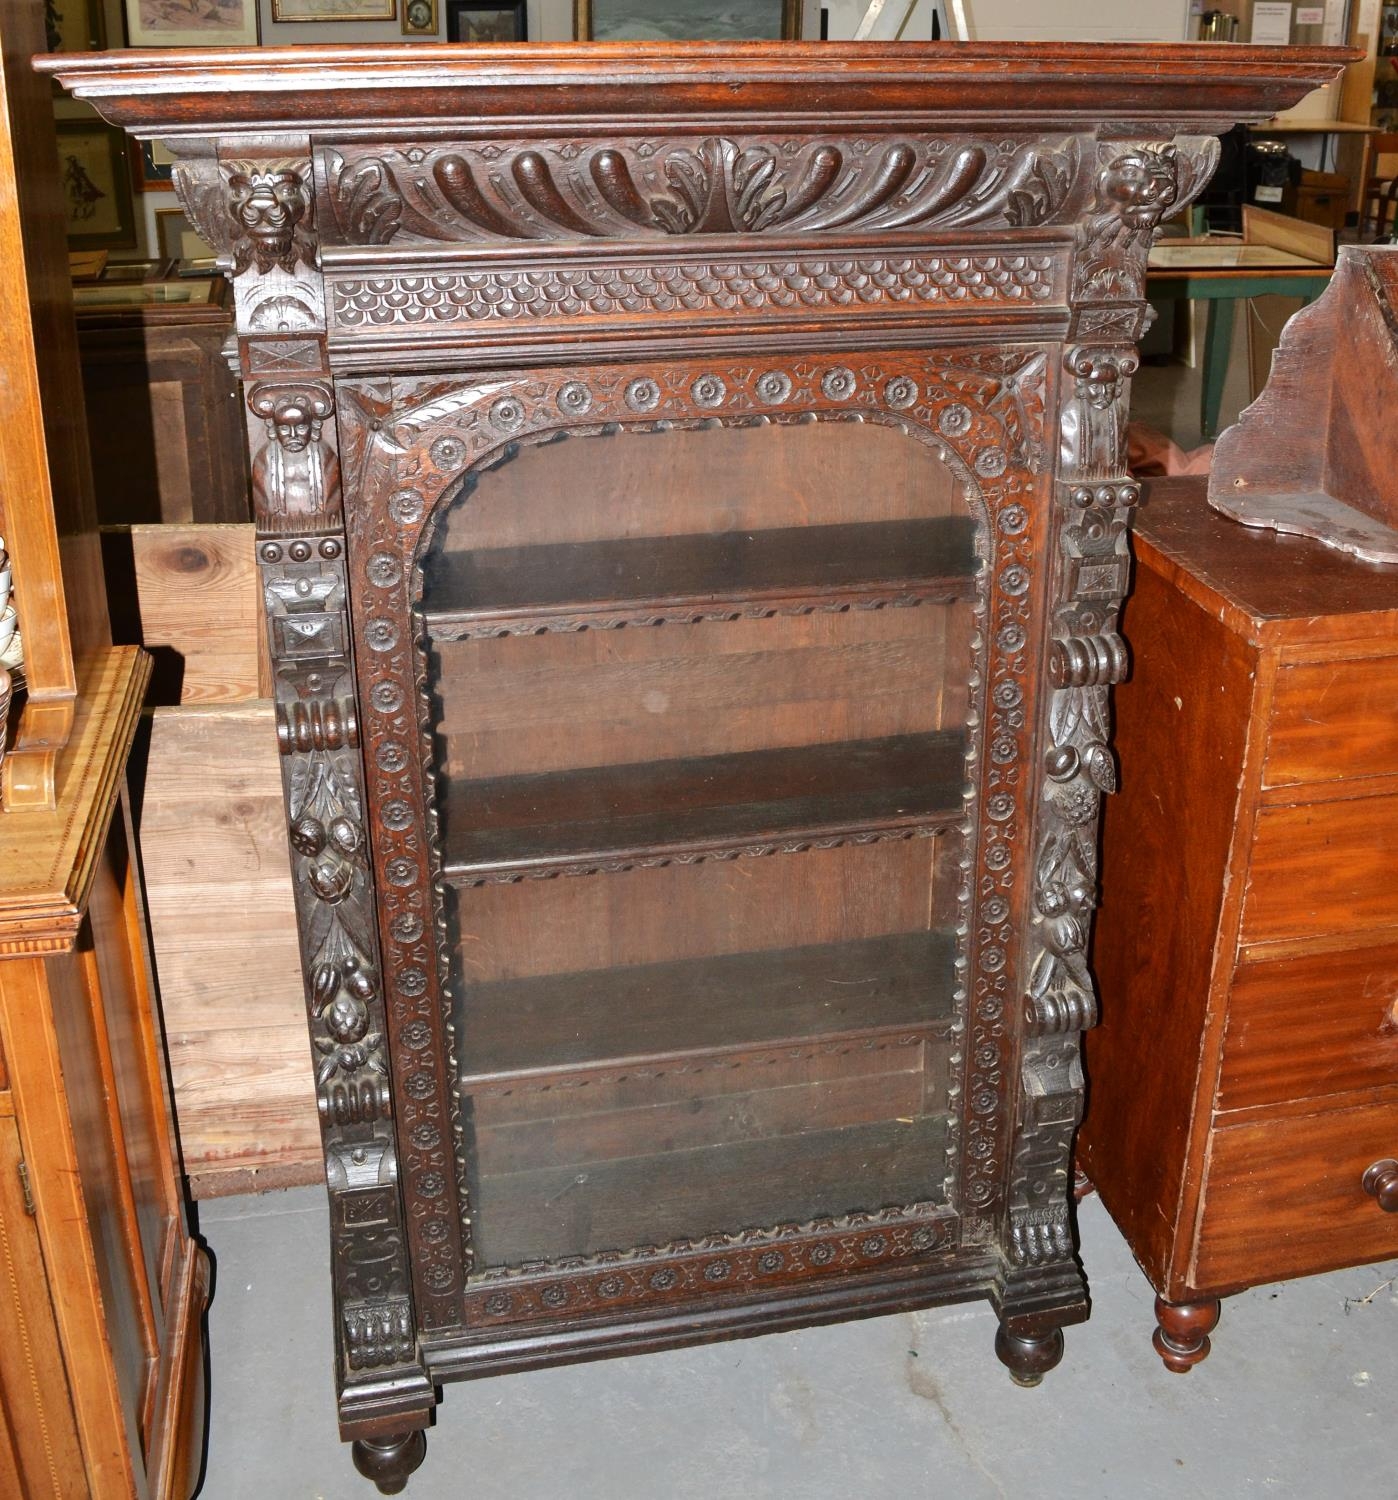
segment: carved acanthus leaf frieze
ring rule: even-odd
[[[348,147],[323,153],[321,167],[341,243],[382,245],[398,239],[431,241],[623,239],[720,234],[863,232],[994,225],[1027,227],[1049,222],[1065,205],[1077,180],[1080,150],[1074,137],[1052,142],[1000,140],[739,139],[717,135],[700,141],[621,139],[604,145],[563,140],[510,148],[476,143],[381,149]]]

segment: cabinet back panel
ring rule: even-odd
[[[448,891],[449,920],[460,932],[459,959],[466,977],[477,982],[853,940],[927,929],[935,911],[950,912],[958,879],[957,840],[941,838],[897,840],[801,853],[634,870],[598,877],[560,878]]]
[[[893,520],[963,513],[960,483],[926,445],[887,426],[849,422],[815,422],[712,429],[614,433],[525,446],[503,465],[480,476],[475,489],[445,515],[436,544],[445,548],[502,548],[548,540],[552,543],[638,536],[665,536],[759,528]]]

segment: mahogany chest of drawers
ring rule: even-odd
[[[1173,1370],[1204,1358],[1221,1296],[1257,1284],[1398,1255],[1398,878],[1398,569],[1365,563],[1307,540],[1249,530],[1207,508],[1203,480],[1166,480],[1149,486],[1135,533],[1136,575],[1124,622],[1136,647],[1131,677],[1115,696],[1124,787],[1104,813],[1103,900],[1093,953],[1102,991],[1102,1024],[1087,1044],[1088,1108],[1078,1147],[1080,1160],[1159,1294],[1156,1347]]]

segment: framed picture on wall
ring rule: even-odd
[[[278,23],[342,22],[365,21],[391,21],[396,18],[398,0],[272,0],[272,21]]]
[[[161,141],[147,140],[143,141],[132,141],[129,147],[134,188],[137,193],[162,192],[173,192],[172,171],[176,158]]]
[[[484,3],[480,0],[447,0],[447,23],[446,36],[448,41],[466,43],[521,42],[527,40],[526,0],[501,0],[497,3]]]
[[[72,52],[106,49],[106,29],[102,0],[44,0],[44,13],[48,50],[52,52]]]
[[[123,0],[129,45],[136,47],[188,46],[254,46],[259,41],[257,0]]]
[[[68,242],[72,248],[122,248],[136,245],[133,202],[124,135],[98,119],[57,120],[56,124],[59,174],[64,198]]]
[[[438,31],[438,0],[402,0],[401,17],[401,33],[410,36],[436,36]]]
[[[181,208],[158,210],[155,215],[158,254],[163,258],[179,262],[214,262],[215,250],[201,238]]]
[[[732,0],[574,0],[575,35],[578,40],[718,40],[799,39],[801,24],[801,0],[752,0],[744,5]]]

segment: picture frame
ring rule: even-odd
[[[450,42],[480,44],[500,42],[522,42],[527,40],[527,17],[526,0],[459,0],[447,0],[446,39]]]
[[[216,256],[216,251],[201,238],[182,208],[161,209],[155,212],[156,234],[156,252],[164,259],[176,262],[200,260],[212,261]]]
[[[177,47],[256,46],[259,40],[258,0],[123,0],[128,42],[131,47]]]
[[[130,141],[130,155],[133,186],[136,193],[173,192],[172,168],[177,159],[162,142],[154,140],[134,141]]]
[[[271,0],[271,14],[273,23],[323,23],[369,21],[393,21],[398,14],[398,0]]]
[[[45,0],[44,13],[48,50],[52,52],[76,52],[105,49],[107,44],[105,15],[102,0]]]
[[[406,36],[429,36],[435,38],[439,30],[439,19],[438,0],[401,0],[401,33]]]
[[[57,164],[65,208],[65,225],[69,246],[76,249],[131,248],[137,243],[128,153],[123,133],[96,117],[56,120]]]
[[[737,8],[728,0],[574,0],[574,33],[578,41],[709,40],[799,40],[801,31],[801,0],[764,0],[759,4]]]

